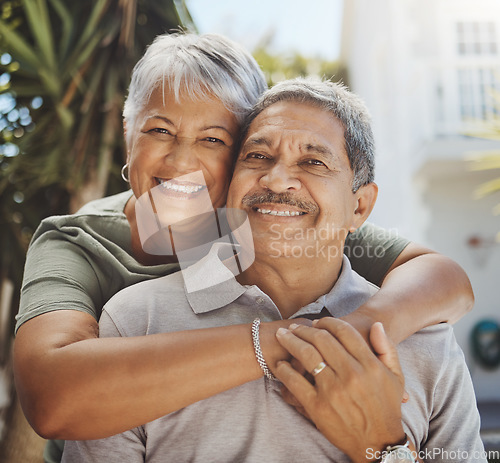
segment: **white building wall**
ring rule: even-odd
[[[410,39],[418,33],[417,27],[409,27],[411,11],[404,9],[403,4],[414,3],[389,0],[378,1],[362,0],[353,2],[349,0],[344,3],[345,7],[344,37],[348,36],[349,40],[342,47],[342,58],[347,65],[349,74],[349,82],[353,90],[363,97],[372,113],[377,145],[377,165],[376,178],[381,188],[378,202],[372,217],[376,222],[387,227],[399,227],[404,234],[410,233],[411,214],[407,206],[407,199],[412,193],[407,180],[412,168],[411,157],[404,153],[410,153],[430,128],[431,124],[426,114],[426,100],[422,96],[425,92],[426,85],[424,69],[419,60],[413,58]],[[394,211],[394,214],[384,214],[386,210]]]
[[[494,318],[500,323],[500,245],[492,244],[485,250],[474,250],[466,243],[471,236],[479,235],[491,241],[500,229],[500,217],[492,215],[492,206],[500,201],[500,195],[479,201],[473,199],[474,188],[493,175],[500,176],[500,172],[472,173],[462,160],[469,151],[500,148],[500,142],[486,142],[463,137],[469,125],[462,120],[458,70],[498,68],[500,81],[500,0],[345,0],[341,57],[348,70],[350,87],[365,100],[372,113],[377,147],[377,163],[376,180],[380,188],[379,198],[371,219],[375,223],[398,231],[405,236],[448,255],[460,263],[469,274],[476,296],[476,308],[456,326],[456,335],[466,354],[479,400],[500,399],[500,368],[490,373],[476,364],[470,352],[469,337],[472,326],[482,318]],[[457,25],[460,21],[496,22],[497,54],[476,56],[458,54]],[[480,253],[487,254],[488,260],[481,262]]]

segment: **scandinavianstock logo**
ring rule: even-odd
[[[247,214],[239,209],[229,209],[223,208],[214,210],[202,171],[197,171],[165,182],[140,196],[136,202],[135,211],[140,240],[143,250],[150,255],[167,256],[176,255],[184,276],[184,281],[188,292],[193,292],[212,287],[234,277],[248,268],[254,262],[255,256],[252,234]],[[206,275],[202,278],[186,278],[189,266],[208,256],[210,252],[216,252],[219,258],[230,271],[222,275]]]

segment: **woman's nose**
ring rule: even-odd
[[[276,193],[280,193],[293,190],[298,191],[301,187],[301,183],[291,168],[281,163],[276,163],[261,177],[259,182],[261,187],[268,189]]]
[[[171,166],[181,173],[186,173],[200,170],[200,164],[197,152],[193,142],[191,139],[187,138],[176,137],[172,144],[170,146],[167,155],[166,160],[170,166]]]

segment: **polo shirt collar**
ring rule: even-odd
[[[320,297],[314,304],[322,305],[333,317],[342,317],[352,312],[362,305],[366,300],[378,291],[378,287],[369,282],[354,271],[353,271],[349,260],[344,254],[343,259],[342,269],[336,283],[330,292]],[[308,305],[298,311],[294,317],[299,316],[303,310],[307,309]]]
[[[187,299],[193,310],[197,314],[206,313],[226,306],[235,301],[246,292],[248,288],[238,283],[234,275],[223,263],[219,257],[219,251],[228,244],[222,243],[216,243],[205,257],[189,267],[182,270]],[[341,272],[336,283],[330,292],[321,296],[315,301],[302,308],[294,314],[293,318],[303,317],[312,318],[320,314],[325,315],[325,308],[331,316],[342,317],[354,311],[379,289],[353,271],[348,258],[344,255]]]
[[[223,307],[233,302],[245,292],[246,288],[238,283],[234,275],[222,261],[219,256],[219,252],[231,245],[225,243],[215,243],[212,247],[207,255],[192,265],[182,270],[186,295],[187,299],[193,310],[197,314],[206,313]]]

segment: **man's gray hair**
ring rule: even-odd
[[[242,132],[242,137],[245,137],[252,122],[260,113],[273,104],[283,101],[288,101],[309,104],[329,112],[341,122],[344,128],[345,147],[350,164],[354,174],[352,189],[355,193],[360,187],[374,181],[374,167],[375,148],[370,115],[366,106],[361,99],[341,84],[328,81],[322,81],[315,79],[297,78],[278,83],[262,95],[246,120]]]
[[[163,34],[157,37],[134,67],[128,93],[123,112],[124,121],[132,132],[138,115],[148,102],[153,92],[157,87],[165,85],[164,89],[173,93],[178,101],[181,91],[186,92],[191,97],[200,99],[214,97],[220,100],[228,110],[234,114],[240,124],[251,110],[257,99],[267,87],[263,73],[254,58],[240,45],[218,34],[199,35],[190,33]]]

